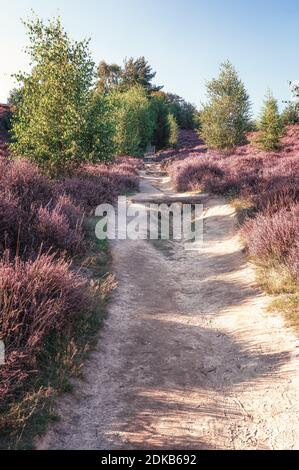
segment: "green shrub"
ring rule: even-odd
[[[268,151],[277,150],[279,147],[279,141],[283,134],[284,128],[281,118],[279,114],[277,101],[269,91],[265,99],[263,108],[262,109],[259,124],[259,128],[260,132],[258,137],[256,141],[257,145],[264,150]]]
[[[115,130],[114,141],[117,154],[124,154],[136,156],[142,155],[145,151],[147,147],[151,142],[154,129],[153,113],[150,107],[150,101],[144,88],[138,85],[124,92],[117,91],[110,93],[110,101],[112,105],[112,119]]]
[[[86,115],[85,130],[82,137],[82,147],[85,153],[85,159],[94,163],[100,160],[109,160],[113,155],[115,150],[114,135],[115,131],[111,115],[112,109],[109,100],[105,95],[95,92],[92,95],[88,105]]]
[[[250,105],[249,98],[243,83],[240,80],[236,71],[230,62],[226,62],[221,65],[219,77],[210,81],[207,85],[208,98],[208,102],[204,107],[201,113],[201,135],[209,148],[230,149],[245,142],[246,138],[245,134],[248,128],[250,115]]]
[[[177,122],[173,114],[169,113],[168,117],[169,129],[169,137],[168,141],[169,145],[170,146],[174,148],[177,146],[178,142],[178,130],[179,130]]]

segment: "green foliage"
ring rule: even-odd
[[[87,40],[76,42],[71,40],[63,28],[60,19],[51,20],[46,23],[36,17],[24,23],[29,37],[29,45],[26,51],[29,56],[32,67],[31,74],[17,74],[19,86],[11,92],[10,100],[15,109],[12,128],[12,139],[11,150],[14,155],[22,155],[36,162],[45,172],[54,176],[63,173],[71,171],[83,161],[88,160],[92,162],[109,159],[114,153],[136,155],[142,155],[150,144],[160,149],[168,145],[176,146],[179,126],[186,128],[193,128],[196,121],[195,117],[196,109],[177,95],[167,95],[152,83],[156,74],[144,57],[125,59],[123,67],[101,61],[98,68],[98,81],[94,89],[95,72]]]
[[[152,81],[156,74],[156,72],[153,72],[152,67],[149,65],[144,56],[136,58],[138,59],[130,58],[125,60],[123,69],[122,74],[122,85],[124,89],[127,89],[134,86],[139,85],[143,87],[148,91],[158,91],[164,87],[152,85]]]
[[[159,92],[152,94],[150,101],[151,108],[152,112],[152,118],[154,122],[154,127],[152,139],[151,143],[155,146],[157,150],[167,147],[169,136],[169,117],[168,119],[169,112],[167,103],[166,103],[164,95]]]
[[[174,148],[177,146],[178,142],[178,133],[179,127],[176,120],[175,116],[173,114],[169,113],[168,117],[169,129],[169,137],[168,142],[170,146]]]
[[[15,106],[16,106],[21,102],[23,95],[23,87],[14,87],[10,92],[8,100],[8,104]]]
[[[121,83],[122,67],[117,64],[108,64],[104,61],[101,61],[98,67],[97,72],[98,79],[97,82],[97,91],[101,93],[106,93],[110,91]]]
[[[252,119],[251,120],[250,119],[248,123],[247,130],[249,132],[254,132],[258,130],[258,122],[256,120]]]
[[[279,141],[282,135],[283,135],[284,127],[279,113],[277,101],[269,91],[265,99],[263,108],[262,109],[259,124],[259,128],[260,132],[257,141],[258,146],[264,150],[270,151],[273,150],[277,150],[279,147]]]
[[[90,90],[93,82],[94,72],[94,64],[90,57],[88,46],[88,41],[73,42],[68,37],[62,26],[60,19],[51,20],[46,24],[40,19],[35,18],[24,23],[29,37],[30,44],[27,51],[33,66],[30,75],[17,75],[22,88],[22,97],[17,106],[13,121],[13,143],[11,147],[14,154],[21,154],[33,160],[49,173],[55,174],[59,172],[68,170],[79,164],[84,157],[85,150],[82,144],[84,140],[82,135],[85,131],[86,123],[86,115],[90,98]]]
[[[148,144],[154,145],[158,150],[164,148],[170,141],[172,145],[176,145],[177,139],[178,127],[189,129],[198,128],[199,124],[198,113],[195,107],[177,95],[162,92],[160,87],[155,86],[152,82],[156,74],[143,56],[136,59],[130,58],[125,60],[123,67],[116,64],[108,64],[103,61],[99,64],[98,71],[97,91],[102,94],[110,95],[110,99],[113,107],[113,121],[115,129],[115,143],[117,153],[129,153],[133,155],[140,155],[145,151]]]
[[[110,101],[112,105],[112,119],[115,130],[114,140],[117,154],[123,154],[139,156],[145,152],[147,146],[151,143],[154,127],[153,114],[150,105],[149,99],[143,87],[139,86],[135,86],[125,92],[115,91],[110,94]]]
[[[154,85],[152,81],[156,74],[143,56],[134,59],[134,58],[125,59],[123,67],[117,64],[108,64],[104,61],[100,62],[97,73],[98,77],[97,84],[97,90],[102,93],[106,93],[111,91],[116,88],[125,91],[132,87],[138,86],[139,85],[149,92],[159,91],[163,87]]]
[[[167,93],[166,95],[166,99],[169,106],[169,112],[174,115],[178,124],[180,128],[185,129],[193,129],[197,126],[198,122],[196,117],[197,113],[196,107],[190,103],[186,102],[183,98],[175,94]]]
[[[208,147],[220,149],[229,149],[246,142],[245,132],[247,131],[250,117],[250,106],[249,97],[244,86],[232,64],[227,61],[221,65],[219,77],[212,80],[207,84],[208,102],[204,107],[201,116],[201,123],[202,127],[201,134]]]
[[[291,103],[286,106],[281,115],[281,119],[283,124],[285,125],[289,125],[298,124],[299,122],[299,112],[298,105],[296,105]]]
[[[193,116],[193,122],[194,126],[193,128],[197,130],[200,134],[201,130],[201,112],[197,111]]]
[[[114,153],[115,149],[114,136],[115,130],[111,115],[112,110],[110,101],[105,95],[94,92],[91,96],[86,112],[86,120],[84,130],[82,137],[82,147],[85,153],[85,159],[95,163],[99,160],[109,160]]]

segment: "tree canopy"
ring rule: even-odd
[[[88,40],[72,41],[64,30],[60,18],[51,20],[46,23],[36,17],[24,22],[30,43],[26,50],[32,64],[32,70],[30,74],[20,74],[16,77],[21,86],[21,98],[17,100],[12,129],[13,142],[11,146],[14,153],[23,155],[32,159],[47,171],[52,173],[73,168],[86,156],[83,136],[85,132],[87,113],[91,96],[91,90],[94,78],[94,63],[90,56]]]
[[[148,92],[158,91],[164,87],[162,86],[155,86],[152,82],[156,75],[149,63],[146,60],[144,56],[142,56],[135,59],[131,57],[124,60],[123,66],[114,63],[109,64],[104,61],[101,61],[98,67],[98,76],[97,87],[100,92],[108,92],[117,87],[124,91],[128,90],[131,87],[138,85],[143,86]]]

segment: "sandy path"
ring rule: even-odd
[[[299,449],[299,414],[298,343],[292,332],[285,328],[281,317],[265,312],[269,299],[254,286],[254,276],[243,255],[236,232],[233,209],[220,198],[210,197],[204,202],[204,246],[196,253],[184,250],[181,242],[119,241],[113,245],[114,266],[119,286],[112,302],[97,350],[93,353],[86,367],[86,381],[76,383],[75,393],[64,397],[58,405],[62,418],[39,443],[38,448],[59,449],[134,449],[138,448],[251,449]],[[158,175],[142,177],[141,193],[158,191],[151,184],[171,195],[167,180]]]

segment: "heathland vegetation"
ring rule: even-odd
[[[250,260],[256,265],[259,284],[270,294],[280,294],[272,305],[283,311],[292,324],[299,327],[299,292],[298,288],[299,274],[299,130],[297,123],[298,109],[296,105],[289,104],[280,116],[275,98],[268,92],[259,118],[255,124],[251,119],[249,98],[244,86],[230,62],[221,65],[220,76],[208,83],[207,88],[209,101],[201,113],[201,128],[200,135],[205,141],[181,148],[175,156],[171,155],[164,161],[164,167],[170,175],[173,184],[178,191],[187,191],[202,190],[226,196],[236,207],[240,218],[241,232]]]
[[[163,87],[153,83],[155,73],[144,57],[126,59],[122,65],[103,62],[96,68],[90,53],[88,41],[73,42],[66,33],[59,19],[44,23],[36,17],[25,23],[29,41],[27,50],[32,66],[30,74],[17,74],[18,87],[12,91],[8,106],[0,106],[0,337],[5,343],[6,359],[0,370],[0,447],[31,445],[31,435],[43,430],[48,421],[57,419],[52,409],[53,401],[58,392],[71,389],[69,374],[80,374],[82,360],[92,345],[105,310],[105,301],[114,283],[109,271],[109,249],[105,243],[96,244],[92,236],[94,225],[93,211],[99,203],[115,202],[117,195],[138,190],[138,170],[142,165],[141,157],[152,145],[164,160],[163,165],[177,191],[203,190],[227,196],[239,212],[242,236],[250,259],[256,265],[259,283],[271,294],[278,294],[274,307],[285,311],[290,322],[298,326],[299,234],[299,121],[297,107],[289,104],[280,116],[275,98],[268,93],[258,122],[252,121],[249,94],[231,63],[225,62],[221,67],[219,76],[207,84],[207,102],[199,113],[194,106],[177,95],[163,91]]]
[[[178,125],[193,128],[195,108],[180,98],[163,92],[160,87],[152,84],[155,73],[143,57],[125,60],[123,67],[101,63],[97,70],[90,54],[88,41],[73,42],[64,30],[60,18],[45,23],[36,17],[24,23],[30,40],[26,50],[32,65],[31,73],[16,75],[18,86],[11,93],[8,105],[1,105],[0,124],[0,209],[0,339],[5,343],[5,364],[0,366],[0,447],[31,445],[31,436],[41,431],[49,420],[56,418],[52,410],[53,398],[61,391],[70,389],[69,375],[80,373],[82,360],[94,342],[99,324],[104,315],[106,298],[113,285],[113,280],[109,272],[109,249],[105,243],[95,243],[93,233],[95,222],[93,215],[97,204],[115,202],[117,195],[138,190],[137,170],[142,162],[130,156],[141,156],[150,144],[161,150],[169,145],[176,146]]]

